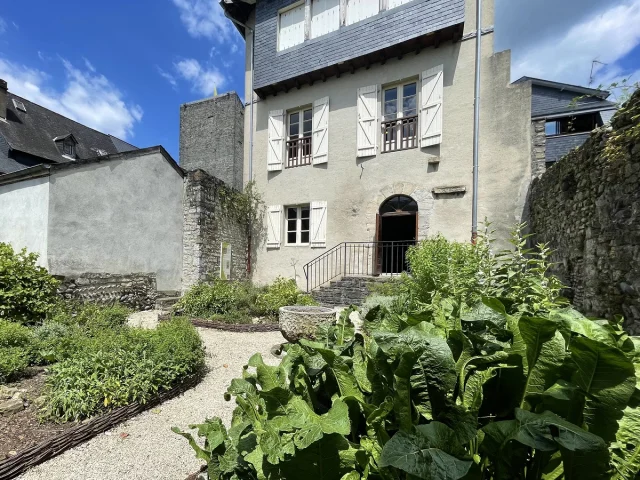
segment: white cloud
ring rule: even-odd
[[[175,69],[181,77],[191,83],[192,89],[205,96],[209,96],[213,95],[216,89],[220,89],[226,83],[226,79],[222,73],[215,67],[204,67],[195,59],[184,59],[174,64]]]
[[[557,32],[531,44],[521,52],[514,52],[513,77],[515,79],[525,75],[569,83],[585,85],[589,80],[593,59],[605,63],[607,67],[596,67],[593,85],[604,84],[630,72],[625,72],[617,63],[635,48],[640,42],[640,0],[624,0],[615,4],[600,12],[592,13],[571,27]]]
[[[171,74],[163,70],[163,69],[156,65],[156,69],[160,76],[167,80],[171,86],[175,89],[177,88],[177,82],[174,76]]]
[[[104,76],[88,70],[81,70],[65,59],[61,59],[65,72],[64,89],[57,89],[52,86],[52,78],[46,72],[0,58],[0,78],[6,79],[10,91],[27,99],[97,130],[126,139],[133,137],[135,125],[141,121],[143,114],[142,108],[138,105],[125,103],[122,93]]]
[[[96,72],[96,69],[87,58],[83,57],[83,60],[85,64],[86,68],[92,72]]]
[[[232,30],[231,22],[225,17],[222,9],[218,4],[217,0],[171,0],[178,8],[180,12],[180,17],[188,32],[192,36],[197,38],[202,37],[216,40],[221,43],[231,38]]]

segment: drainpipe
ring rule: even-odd
[[[476,20],[476,55],[475,78],[474,120],[473,161],[473,183],[472,206],[472,233],[471,240],[474,245],[476,243],[478,232],[478,185],[479,151],[480,113],[480,98],[481,76],[481,58],[482,24],[482,0],[476,0],[477,19]]]
[[[234,23],[246,29],[244,31],[249,31],[251,36],[251,47],[250,68],[251,72],[250,81],[250,109],[249,118],[250,122],[249,145],[249,154],[248,177],[249,181],[253,181],[253,153],[254,117],[254,56],[255,34],[254,29],[232,18],[225,9],[224,12],[225,16]],[[252,260],[251,256],[252,246],[252,230],[253,226],[249,223],[248,228],[247,263],[247,272],[250,276],[252,268]]]

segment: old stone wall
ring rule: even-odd
[[[247,277],[248,226],[245,220],[240,218],[234,208],[232,199],[233,191],[220,180],[201,170],[189,171],[185,176],[184,193],[183,265],[183,291],[200,281],[211,279],[219,276],[221,246],[222,242],[230,243],[232,251],[231,279],[242,279]]]
[[[79,276],[69,277],[59,277],[62,281],[58,291],[59,295],[66,299],[109,305],[117,302],[137,310],[149,310],[154,308],[157,295],[156,282],[156,275],[152,273],[134,273],[125,275],[104,273],[85,273]]]
[[[532,176],[537,177],[543,174],[546,169],[546,143],[545,120],[532,121]]]
[[[636,334],[640,333],[640,121],[640,91],[613,118],[612,127],[597,130],[583,146],[571,152],[532,184],[530,218],[532,231],[537,233],[536,241],[548,242],[555,251],[551,260],[557,263],[553,270],[570,288],[570,296],[575,307],[584,314],[609,318],[619,314],[625,316],[627,329]]]

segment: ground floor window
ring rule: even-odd
[[[310,240],[310,205],[304,205],[302,206],[289,206],[285,207],[286,217],[286,245],[308,245]]]

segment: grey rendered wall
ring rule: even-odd
[[[186,170],[192,170],[201,169],[214,176],[236,189],[242,190],[243,163],[244,107],[235,91],[192,103],[183,104],[180,109],[180,165]]]
[[[158,290],[180,290],[182,259],[182,210],[183,178],[158,151],[122,159],[76,166],[53,172],[50,178],[49,239],[48,263],[52,273],[65,276],[76,276],[86,272],[104,272],[113,274],[156,273]]]
[[[602,102],[601,99],[593,97],[583,97],[583,94],[569,91],[558,90],[558,89],[533,85],[532,88],[532,116],[536,117],[541,115],[557,113],[571,110],[571,104],[576,102],[580,105],[590,104],[592,103],[597,104]]]
[[[260,88],[291,77],[309,72],[376,51],[419,36],[431,32],[464,22],[465,14],[465,0],[415,0],[404,5],[384,12],[352,25],[342,27],[338,30],[283,51],[277,52],[278,11],[296,2],[298,0],[261,0],[256,4],[255,21],[255,88]]]
[[[419,237],[423,238],[440,232],[450,239],[467,242],[471,234],[471,213],[474,75],[474,40],[455,44],[450,43],[412,55],[345,75],[260,101],[256,105],[256,128],[254,152],[254,177],[267,205],[295,205],[323,199],[328,202],[327,248],[316,249],[286,246],[270,251],[262,244],[254,265],[253,279],[260,283],[270,282],[277,275],[296,276],[300,286],[305,286],[302,266],[342,241],[369,241],[375,238],[375,217],[381,203],[390,195],[404,193],[417,200],[419,209]],[[483,36],[483,59],[479,215],[480,220],[488,218],[503,241],[515,223],[522,220],[531,174],[531,94],[528,85],[510,85],[510,52],[492,55],[493,34]],[[374,84],[381,85],[407,78],[417,78],[421,71],[444,64],[444,121],[443,141],[441,146],[382,154],[366,158],[356,158],[357,88]],[[326,165],[295,168],[272,173],[267,173],[267,120],[269,110],[307,105],[324,96],[330,97],[329,134],[329,160]],[[467,187],[464,195],[433,195],[433,188],[460,185]],[[471,0],[466,6],[469,13],[473,4]]]
[[[16,249],[27,248],[28,251],[39,254],[38,264],[47,267],[47,241],[48,219],[50,184],[48,176],[38,178],[26,180],[16,183],[0,186],[0,242],[10,243]]]
[[[579,133],[581,134],[563,135],[561,136],[547,137],[546,142],[546,155],[545,153],[546,162],[556,162],[566,155],[572,150],[583,145],[590,136],[590,133]]]

